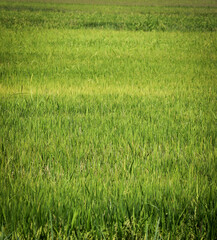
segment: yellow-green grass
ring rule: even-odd
[[[65,19],[62,26],[51,25],[56,13],[50,12],[49,27],[43,23],[40,27],[22,24],[35,15],[21,8],[18,12],[10,6],[9,10],[2,9],[16,15],[19,20],[17,24],[7,25],[2,22],[0,40],[0,222],[1,228],[0,235],[2,239],[89,239],[215,239],[217,235],[216,229],[217,221],[217,190],[216,133],[217,107],[216,103],[217,91],[217,63],[216,32],[202,31],[175,31],[165,32],[158,30],[151,32],[122,30],[87,28],[83,25],[78,29],[64,28]],[[68,6],[79,11],[84,11],[83,6]],[[35,9],[36,5],[28,5]]]

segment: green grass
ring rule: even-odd
[[[216,201],[217,193],[216,131],[217,109],[216,101],[217,93],[217,57],[216,8],[168,7],[132,7],[113,5],[85,5],[25,3],[0,2],[0,9],[0,198],[0,239],[179,239],[215,239],[217,235],[217,205]],[[138,21],[142,23],[141,28],[136,28]],[[161,29],[159,21],[166,27]],[[179,18],[179,24],[174,20]]]
[[[1,13],[0,18],[0,26],[20,30],[34,27],[41,30],[45,28],[48,29],[52,28],[59,29],[84,29],[91,28],[120,30],[141,31],[180,31],[182,32],[201,31],[205,32],[216,31],[217,13],[217,8],[213,7],[200,8],[190,7],[155,7],[139,6],[89,5],[52,4],[32,3],[21,3],[17,2],[13,3],[8,3],[0,2],[0,9]]]
[[[217,1],[215,0],[187,0],[167,0],[163,1],[159,0],[46,0],[46,3],[56,3],[65,4],[63,3],[72,4],[88,4],[95,5],[93,4],[102,5],[113,5],[118,6],[122,5],[129,6],[133,6],[137,5],[142,6],[182,6],[203,7],[216,7],[217,5]],[[30,3],[35,2],[40,2],[45,3],[45,1],[41,0],[7,0],[7,2],[26,2]]]

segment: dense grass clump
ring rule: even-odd
[[[0,9],[0,167],[0,238],[7,239],[215,239],[217,235],[217,171],[216,153],[217,83],[216,12],[215,8],[125,6],[128,0],[120,5],[113,5],[108,1],[109,5],[95,5],[45,4],[25,2],[0,2]]]

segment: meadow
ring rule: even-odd
[[[0,1],[0,239],[213,239],[217,239],[217,163],[216,159],[217,83],[217,6],[216,1],[176,1],[168,0],[163,4],[159,1],[96,1],[57,1],[37,2],[27,1]]]

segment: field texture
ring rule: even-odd
[[[93,1],[94,5],[82,4],[69,4],[70,1],[50,1],[46,3],[22,2],[0,2],[0,239],[213,239],[217,239],[217,150],[216,146],[217,96],[217,14],[216,1],[166,1],[163,7],[160,1],[127,1]],[[71,3],[89,3],[83,1]]]

